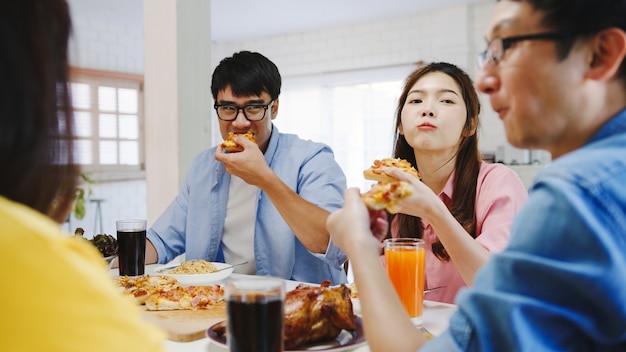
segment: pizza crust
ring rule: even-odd
[[[389,175],[388,175],[381,171],[375,171],[371,169],[367,169],[363,171],[364,178],[367,180],[371,180],[374,181],[383,182],[385,183],[398,181],[399,180],[395,178]]]
[[[371,166],[363,172],[364,178],[370,180],[381,182],[394,182],[399,180],[389,175],[385,174],[382,170],[383,167],[394,167],[400,169],[401,171],[409,173],[415,177],[420,178],[419,172],[406,160],[397,158],[382,158],[384,159],[375,160]]]

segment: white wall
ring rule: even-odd
[[[70,65],[77,67],[102,70],[138,74],[143,74],[143,21],[139,21],[137,26],[129,26],[113,22],[84,21],[79,18],[73,18],[73,37],[70,43]],[[92,186],[93,194],[92,198],[105,200],[101,202],[102,224],[103,232],[116,236],[115,220],[125,218],[146,218],[147,209],[146,198],[146,185],[145,180],[122,182],[104,182]],[[72,216],[69,223],[65,223],[63,227],[72,233],[76,227],[83,227],[85,231],[85,237],[90,238],[94,235],[94,231],[99,233],[99,226],[94,230],[96,215],[96,203],[86,202],[86,216],[81,221]]]
[[[453,63],[467,71],[472,76],[476,73],[476,54],[485,48],[484,36],[495,2],[487,0],[482,3],[452,7],[448,9],[425,14],[344,26],[303,33],[297,33],[247,41],[220,43],[214,43],[213,52],[213,66],[216,66],[220,59],[241,50],[248,50],[261,52],[275,62],[280,70],[285,82],[305,76],[326,73],[411,64],[420,61],[447,61]],[[480,146],[482,151],[495,153],[498,146],[507,145],[506,150],[513,149],[507,144],[502,123],[491,110],[488,100],[481,96],[483,111],[481,115]]]
[[[131,26],[114,22],[96,21],[92,20],[88,21],[74,17],[72,39],[70,45],[70,61],[72,65],[77,67],[137,74],[144,74],[144,68],[143,21],[138,21],[136,25]]]
[[[482,3],[454,7],[444,10],[426,14],[338,27],[322,30],[263,38],[248,41],[213,43],[211,60],[213,68],[223,58],[241,50],[259,51],[274,61],[280,69],[285,81],[316,74],[409,64],[419,61],[449,61],[463,68],[472,75],[476,72],[475,58],[477,53],[484,48],[484,33],[495,3],[491,0]],[[71,63],[75,66],[87,68],[143,74],[143,26],[129,27],[114,23],[82,22],[80,18],[74,18],[74,41],[71,47]],[[97,196],[107,199],[102,204],[105,232],[114,234],[114,219],[131,216],[146,217],[145,182],[136,181],[129,183],[106,183],[94,187]],[[507,144],[502,124],[492,111],[487,100],[482,98],[483,109],[480,134],[480,150],[495,153],[499,147],[516,154],[515,150]],[[93,232],[94,213],[89,203],[84,223],[87,234]],[[153,123],[146,115],[146,124]]]
[[[102,233],[110,234],[116,236],[115,221],[119,219],[140,218],[146,218],[146,184],[144,180],[135,180],[137,181],[115,182],[100,183],[92,186],[93,194],[92,199],[100,199],[104,200],[100,203],[102,218]],[[76,227],[82,227],[85,231],[84,237],[89,238],[100,232],[100,220],[96,221],[96,203],[87,201],[85,205],[86,209],[85,217],[81,220],[77,219],[72,215],[69,223],[64,223],[63,228],[73,233]]]

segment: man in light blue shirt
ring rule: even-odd
[[[315,283],[330,280],[335,284],[347,282],[343,267],[346,255],[331,242],[325,224],[328,213],[342,207],[346,180],[329,147],[320,143],[303,140],[294,135],[280,133],[272,122],[278,112],[281,79],[278,69],[269,59],[258,53],[243,51],[222,60],[213,73],[212,90],[221,133],[225,140],[230,132],[236,135],[253,132],[255,143],[242,136],[236,136],[235,141],[243,151],[226,152],[221,145],[201,153],[196,157],[177,197],[148,231],[147,262],[165,263],[185,252],[187,259],[204,259],[231,263],[248,262],[235,271],[241,273],[277,276],[282,278]]]
[[[547,150],[552,154],[553,163],[539,172],[530,189],[528,201],[513,223],[509,244],[504,251],[492,255],[476,276],[473,285],[460,291],[456,298],[458,309],[444,333],[430,342],[411,324],[383,270],[371,264],[377,257],[378,243],[372,239],[371,221],[355,190],[347,190],[344,208],[329,217],[328,224],[333,240],[349,255],[360,297],[366,337],[372,351],[415,351],[423,345],[423,351],[626,351],[626,1],[604,0],[543,1],[539,0],[500,0],[497,5],[487,32],[487,49],[479,57],[480,70],[476,80],[477,89],[489,96],[492,107],[503,121],[509,142],[516,147]]]

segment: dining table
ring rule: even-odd
[[[447,328],[449,319],[456,309],[456,305],[433,301],[425,300],[423,312],[423,325],[426,330],[436,337]],[[182,341],[181,339],[169,337],[164,343],[167,350],[171,352],[226,352],[229,350],[225,346],[216,342],[203,333],[194,337],[188,341]],[[328,352],[339,351],[369,352],[370,350],[366,342],[349,347],[321,349]],[[150,264],[145,267],[145,275],[159,275],[155,270],[159,265],[154,264]],[[208,327],[214,323],[225,319],[225,311],[222,311],[219,316],[212,317],[207,321]],[[294,289],[301,282],[286,280],[286,290]],[[109,270],[110,277],[116,277],[120,275],[117,267]],[[250,277],[250,275],[232,273],[228,278],[241,278]],[[360,316],[360,309],[359,304],[355,305],[355,315]],[[210,284],[223,284],[223,282],[216,282]],[[147,320],[152,320],[146,316]]]

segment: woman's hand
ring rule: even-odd
[[[418,178],[408,173],[392,167],[383,167],[383,172],[401,181],[407,182],[413,193],[400,201],[395,206],[399,213],[415,216],[428,220],[436,211],[442,211],[441,207],[445,207],[445,206],[439,197],[425,184]]]

